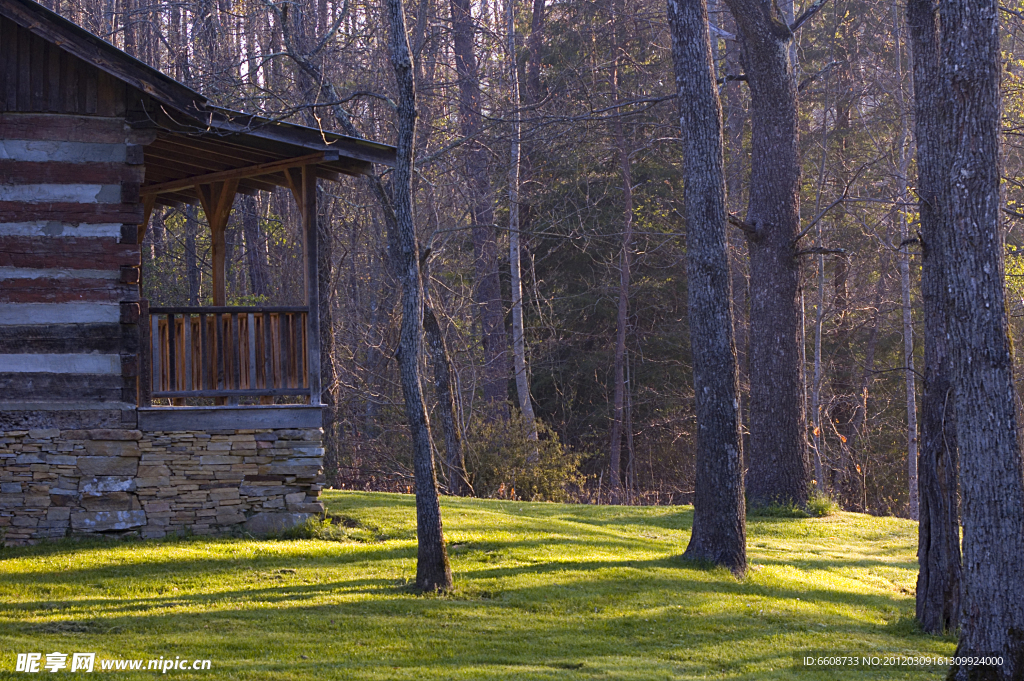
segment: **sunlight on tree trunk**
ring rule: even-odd
[[[693,527],[684,558],[724,566],[740,577],[746,572],[745,513],[739,416],[737,358],[734,344],[726,224],[722,111],[716,87],[705,0],[668,0],[668,13],[672,34],[673,59],[684,150],[688,307],[694,363],[694,388],[697,423],[697,462]]]
[[[520,409],[523,415],[527,438],[533,442],[539,438],[533,409],[529,383],[529,372],[526,359],[520,257],[519,185],[520,179],[521,121],[515,24],[514,0],[506,0],[507,24],[507,61],[512,112],[512,133],[509,176],[509,248],[512,301],[512,325],[514,370]]]

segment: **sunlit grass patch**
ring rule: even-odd
[[[333,524],[311,524],[288,539],[190,538],[144,542],[92,541],[0,550],[0,676],[24,677],[13,672],[16,652],[96,652],[99,657],[148,659],[179,656],[212,660],[212,671],[168,671],[181,679],[637,679],[940,678],[943,670],[875,669],[805,671],[794,667],[794,650],[851,653],[951,654],[955,646],[952,638],[923,636],[912,623],[917,525],[905,520],[839,513],[820,518],[752,517],[748,527],[749,575],[740,582],[724,570],[706,569],[680,561],[692,520],[691,507],[601,507],[445,498],[442,512],[457,589],[446,595],[419,595],[409,587],[415,574],[415,510],[412,496],[329,491],[325,496]],[[154,672],[118,673],[117,678],[151,678]]]

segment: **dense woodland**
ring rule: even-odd
[[[481,496],[674,504],[693,500],[696,438],[680,122],[665,2],[644,0],[412,1],[405,6],[417,96],[413,201],[427,296],[452,363],[456,429],[462,437],[471,492]],[[912,64],[902,1],[834,0],[779,8],[792,21],[813,5],[817,14],[796,30],[790,49],[798,94],[800,247],[799,264],[801,403],[812,478],[848,510],[916,516],[916,437],[923,359],[923,324]],[[142,0],[48,0],[44,4],[227,107],[396,144],[399,102],[380,5],[362,0],[190,0],[171,3]],[[325,355],[329,480],[336,487],[406,491],[413,486],[413,465],[396,352],[400,335],[401,289],[374,180],[353,177],[339,184],[321,182],[321,274],[330,296],[323,323],[331,332]],[[301,236],[292,198],[283,192],[238,197],[227,232],[228,304],[301,304]],[[1006,2],[1001,13],[1007,306],[1013,335],[1018,335],[1024,310],[1024,262],[1017,257],[1024,206],[1024,87],[1024,3]],[[143,291],[153,305],[203,304],[211,299],[209,231],[200,207],[156,210],[143,249]],[[745,215],[751,175],[751,109],[734,19],[724,2],[709,4],[714,64],[723,111],[728,212]],[[728,238],[742,421],[748,423],[750,311],[752,279],[744,229],[731,225]],[[425,396],[433,424],[444,420],[431,365],[424,359]],[[437,466],[442,490],[469,492],[446,465]],[[531,406],[541,434],[533,441],[521,412]],[[446,451],[441,427],[432,430],[437,452]]]

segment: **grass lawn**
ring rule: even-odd
[[[457,591],[446,596],[416,594],[407,587],[415,573],[415,522],[412,496],[330,491],[324,497],[330,512],[350,519],[345,541],[182,538],[173,540],[64,542],[34,547],[0,549],[0,678],[35,678],[13,670],[18,652],[67,653],[96,652],[98,678],[152,678],[160,672],[100,672],[100,658],[201,658],[213,661],[210,671],[167,671],[175,679],[385,680],[468,679],[940,679],[946,669],[876,667],[809,671],[795,666],[794,650],[869,655],[951,655],[955,639],[921,635],[913,625],[916,522],[843,513],[821,519],[751,518],[748,525],[749,576],[739,582],[725,571],[697,569],[680,562],[692,519],[692,507],[596,507],[445,498],[442,504]],[[73,677],[66,669],[46,678]]]

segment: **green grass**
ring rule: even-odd
[[[176,679],[384,680],[467,679],[910,679],[941,678],[944,669],[803,670],[794,667],[794,651],[812,650],[877,655],[888,653],[950,655],[956,645],[952,638],[921,635],[913,624],[916,524],[905,520],[840,513],[821,518],[752,517],[748,526],[749,576],[739,582],[726,571],[694,568],[680,561],[692,518],[691,507],[598,507],[445,498],[442,511],[458,590],[449,596],[420,595],[408,588],[415,571],[414,503],[411,496],[345,492],[325,494],[329,512],[348,518],[339,541],[186,538],[167,541],[73,542],[0,550],[0,678],[33,678],[14,672],[16,652],[96,652],[99,658],[211,658],[212,671],[168,671]],[[100,678],[153,678],[154,672],[98,674]]]

